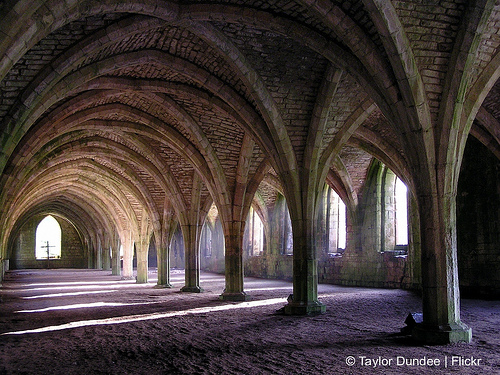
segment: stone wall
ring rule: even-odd
[[[225,271],[225,266],[224,247],[225,249],[223,230],[219,219],[212,223],[206,222],[201,238],[200,262],[201,268],[209,272],[224,273]]]
[[[255,256],[246,258],[244,264],[244,272],[245,276],[279,279],[291,281],[292,280],[293,260],[293,256],[284,254],[268,254],[270,255]]]
[[[470,137],[465,150],[463,163],[459,181],[459,185],[457,201],[457,238],[459,279],[462,296],[469,297],[485,297],[500,298],[500,192],[498,188],[500,184],[500,162],[491,152],[474,138]]]
[[[323,283],[352,286],[391,288],[415,288],[407,260],[408,256],[392,252],[378,252],[374,253],[347,251],[343,254],[321,257],[318,261],[318,277],[319,283]],[[271,254],[246,258],[244,264],[244,272],[246,276],[292,280],[293,255]]]
[[[174,234],[170,244],[170,267],[176,269],[184,269],[185,265],[185,257],[184,242],[180,226],[178,226]]]
[[[31,268],[35,269],[44,268],[87,268],[87,260],[83,246],[79,236],[74,227],[67,221],[56,218],[61,227],[62,236],[61,237],[61,259],[50,259],[48,265],[46,260],[40,260],[35,258],[35,238],[37,226],[45,216],[35,216],[28,221],[20,230],[19,234],[15,242],[10,261],[10,269],[22,269]]]
[[[318,260],[318,283],[322,283],[352,286],[390,288],[400,288],[413,286],[410,282],[410,277],[406,256],[395,255],[387,252],[377,254],[369,259],[361,254],[334,256]],[[247,258],[244,263],[244,270],[245,276],[292,280],[293,255],[272,255],[270,256],[258,256]]]
[[[410,244],[401,248],[395,245],[394,225],[391,226],[389,221],[394,218],[394,204],[387,191],[394,195],[394,186],[388,182],[389,178],[395,181],[395,174],[389,175],[386,167],[378,162],[373,164],[367,176],[365,185],[360,189],[359,202],[356,212],[347,215],[347,248],[336,253],[328,245],[327,230],[321,227],[326,221],[323,217],[318,218],[318,228],[316,240],[318,264],[318,279],[320,283],[326,283],[350,286],[392,288],[419,289],[421,284],[420,273],[420,247],[417,212],[414,201],[410,199],[408,219]],[[269,245],[262,256],[245,257],[244,270],[246,276],[273,278],[292,280],[293,258],[292,254],[283,254],[283,240],[280,236],[278,219],[271,223],[270,238],[265,240]],[[276,220],[277,215],[268,215]]]
[[[407,262],[407,255],[396,255],[390,252],[380,253],[380,252],[370,257],[363,254],[345,254],[341,256],[334,256],[328,259],[321,259],[318,263],[319,269],[318,271],[320,283],[326,283],[350,286],[375,287],[386,288],[399,288],[403,287],[403,281],[406,276]]]
[[[419,226],[415,202],[410,197],[409,214],[410,242],[404,254],[392,245],[394,233],[382,219],[384,213],[379,205],[384,201],[387,208],[392,204],[389,197],[380,195],[385,183],[382,177],[383,165],[370,170],[364,187],[360,193],[360,201],[357,212],[350,216],[357,218],[357,223],[348,222],[348,246],[344,253],[330,254],[324,245],[329,241],[318,237],[318,282],[350,286],[419,289],[421,285]],[[457,202],[457,235],[460,286],[463,297],[500,297],[500,190],[500,161],[476,140],[471,138],[466,149],[459,184]],[[293,254],[286,254],[283,233],[284,216],[278,203],[270,213],[263,254],[258,256],[244,255],[244,275],[248,276],[292,280]],[[224,273],[224,246],[222,229],[218,223],[206,230],[202,236],[201,265],[203,270]],[[183,249],[178,247],[172,260],[173,267],[183,268]],[[175,243],[182,244],[182,237],[179,230]],[[204,249],[209,241],[212,247],[208,254]],[[318,236],[325,236],[325,231],[320,230]],[[383,225],[387,237],[381,229]]]

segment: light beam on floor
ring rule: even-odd
[[[83,292],[63,293],[50,294],[31,296],[27,297],[23,297],[23,299],[31,299],[50,298],[61,297],[74,296],[81,295],[94,294],[109,293],[116,292],[119,290],[101,290],[97,291],[87,291]]]
[[[3,333],[0,335],[18,335],[57,331],[82,327],[105,325],[128,323],[134,322],[160,319],[181,316],[190,315],[239,309],[265,306],[277,304],[282,304],[286,302],[286,298],[274,298],[265,300],[245,302],[237,304],[219,305],[221,306],[195,308],[189,310],[160,313],[156,313],[116,317],[103,319],[78,321],[55,326],[51,326],[28,330],[9,332]]]
[[[64,290],[93,289],[98,288],[102,289],[109,288],[133,288],[135,287],[140,288],[149,287],[155,284],[151,282],[145,283],[136,283],[134,280],[134,284],[117,284],[95,285],[90,284],[86,285],[67,286],[49,287],[41,287],[26,289],[17,290],[16,292],[22,292],[43,291],[47,291],[56,289],[57,290]]]
[[[24,310],[16,311],[16,313],[35,313],[42,312],[63,310],[78,309],[86,308],[105,307],[114,307],[131,306],[140,305],[157,304],[162,302],[151,302],[135,303],[101,302],[93,302],[95,303],[77,304],[68,305],[60,306],[56,306],[33,310]]]
[[[291,286],[288,286],[284,287],[276,287],[258,288],[245,288],[246,293],[247,292],[256,291],[265,291],[284,290],[293,290],[293,287]]]

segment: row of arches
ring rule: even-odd
[[[0,87],[0,172],[0,244],[3,259],[7,260],[21,227],[37,214],[55,213],[68,219],[82,236],[90,267],[108,267],[107,249],[111,249],[113,273],[132,278],[132,254],[136,249],[138,282],[147,281],[147,255],[153,238],[159,255],[159,281],[168,286],[169,252],[175,230],[179,226],[185,247],[186,291],[199,291],[200,245],[203,222],[215,203],[224,236],[225,299],[246,300],[243,283],[244,232],[252,222],[252,238],[262,238],[264,255],[268,244],[280,243],[285,257],[292,253],[294,293],[284,312],[288,314],[311,314],[325,311],[317,294],[318,254],[339,254],[343,244],[342,216],[324,182],[334,189],[346,206],[345,251],[356,257],[366,248],[376,256],[397,252],[402,241],[393,183],[397,174],[408,187],[414,209],[410,226],[421,250],[421,270],[425,324],[415,335],[424,340],[470,341],[470,329],[460,322],[456,244],[456,198],[462,157],[470,130],[498,153],[495,112],[485,99],[497,80],[500,64],[489,30],[499,14],[493,1],[445,2],[426,7],[411,3],[412,13],[399,2],[359,1],[353,7],[344,2],[277,1],[244,3],[238,1],[186,2],[149,0],[145,2],[80,0],[76,2],[19,0],[0,17],[0,79],[7,84]],[[415,30],[415,22],[428,13],[438,16],[438,27],[423,25]],[[448,30],[441,43],[425,42],[439,30]],[[261,218],[263,235],[256,234],[257,220],[251,209]],[[124,254],[122,267],[117,263],[120,245]],[[478,112],[481,125],[473,124]],[[275,220],[283,225],[266,227]]]
[[[263,212],[257,208],[251,207],[247,217],[243,241],[244,257],[262,256],[274,251],[282,255],[293,255],[293,245],[292,226],[285,198],[279,195],[271,212]],[[383,183],[378,192],[377,204],[380,204],[380,227],[381,238],[379,251],[394,251],[398,249],[405,254],[408,243],[408,214],[407,205],[408,193],[404,183],[385,167],[381,165],[379,174],[383,176]],[[320,227],[324,226],[324,235],[318,239],[316,246],[319,252],[333,256],[341,256],[347,248],[347,207],[338,194],[326,184],[321,212],[318,219]],[[201,230],[199,243],[200,249],[201,267],[224,272],[223,262],[214,266],[212,259],[224,259],[224,235],[217,207],[213,204],[206,216]],[[61,259],[61,228],[59,222],[49,214],[37,225],[35,235],[35,260],[48,260]],[[170,266],[176,268],[185,268],[185,252],[182,231],[178,225],[171,238]],[[156,243],[153,232],[149,240],[148,255],[148,265],[157,267],[156,250]],[[111,263],[103,259],[119,255],[120,259],[120,267],[123,260],[123,245],[120,244],[118,253],[112,254],[109,249],[102,247],[102,267],[110,267]],[[270,216],[274,216],[273,220],[265,221]],[[22,263],[18,263],[17,267],[24,267]],[[133,247],[135,255],[137,243]],[[153,248],[154,257],[150,254]],[[278,250],[270,250],[274,246]],[[52,263],[52,267],[58,266]]]

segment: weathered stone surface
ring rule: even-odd
[[[500,5],[493,2],[441,1],[277,1],[145,2],[117,1],[38,1],[14,0],[0,10],[0,262],[16,267],[31,265],[22,255],[30,253],[31,243],[23,237],[36,216],[55,213],[71,223],[80,241],[66,243],[69,253],[84,250],[83,258],[68,256],[68,265],[112,269],[113,274],[132,278],[135,254],[139,282],[147,281],[147,266],[155,255],[162,286],[170,285],[166,267],[186,267],[186,290],[199,292],[199,267],[226,273],[227,299],[245,299],[243,273],[294,280],[294,297],[287,307],[287,313],[306,314],[324,311],[317,297],[317,281],[362,286],[422,288],[425,323],[431,326],[463,327],[449,334],[449,341],[461,341],[470,331],[460,321],[459,289],[480,286],[483,293],[495,293],[497,248],[495,209],[484,209],[485,202],[496,202],[498,182],[493,176],[484,189],[471,180],[478,161],[467,154],[461,174],[462,158],[470,132],[494,154],[484,165],[484,174],[491,175],[500,156],[499,91]],[[394,240],[396,214],[389,180],[398,175],[410,189],[410,241],[403,255]],[[347,246],[341,251],[329,249],[329,237],[340,228],[331,228],[328,204],[322,201],[326,182],[346,204]],[[263,223],[263,249],[249,255],[244,232],[251,206]],[[474,212],[485,212],[490,221],[464,225]],[[459,194],[471,194],[480,189],[485,193],[470,202]],[[489,275],[487,280],[472,277],[478,272]],[[468,258],[463,248],[474,249]]]

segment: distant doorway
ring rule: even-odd
[[[36,230],[36,243],[35,256],[37,260],[50,259],[61,259],[61,227],[55,218],[49,215],[40,222]]]

